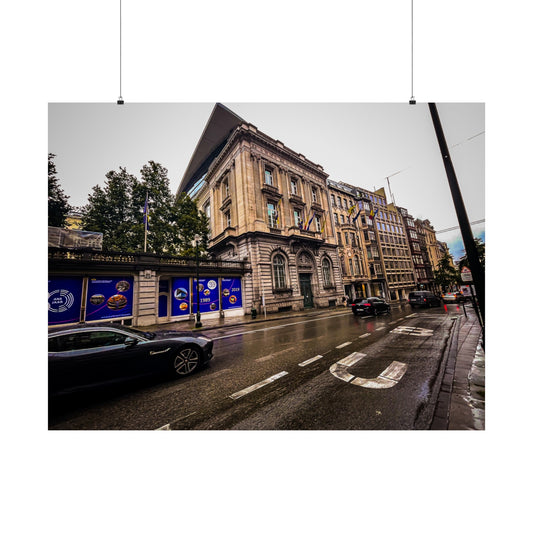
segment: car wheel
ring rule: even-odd
[[[191,374],[199,368],[201,363],[201,357],[198,348],[189,345],[181,347],[174,355],[172,362],[172,369],[175,376],[186,376]]]
[[[378,312],[376,308],[373,308],[372,310],[372,314],[373,316],[377,316],[378,314]]]

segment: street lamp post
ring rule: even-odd
[[[202,327],[200,309],[200,300],[199,277],[199,253],[198,246],[201,239],[200,235],[195,235],[194,240],[196,255],[196,302],[197,308],[196,317],[195,328],[198,328]]]

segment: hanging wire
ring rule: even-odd
[[[417,104],[414,96],[414,0],[411,0],[411,98],[408,104]]]
[[[122,0],[120,0],[119,5],[119,93],[120,95],[118,101],[117,99],[117,104],[122,105],[125,103],[122,97]]]

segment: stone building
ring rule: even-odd
[[[255,308],[258,312],[333,306],[340,304],[342,296],[342,279],[327,188],[327,176],[322,167],[284,145],[281,141],[271,138],[221,104],[216,104],[195,150],[178,190],[189,194],[210,219],[209,253],[216,259],[250,261],[252,272],[243,278],[243,305],[246,313]]]
[[[329,190],[336,236],[341,264],[342,276],[345,295],[351,299],[359,298],[371,295],[370,284],[371,280],[369,264],[363,240],[363,232],[361,222],[361,216],[357,217],[358,212],[357,203],[361,197],[357,195],[356,189],[351,185],[328,180]]]
[[[387,203],[385,191],[383,187],[375,191],[364,191],[368,200],[362,203],[366,214],[365,218],[366,224],[370,220],[372,224],[365,233],[365,241],[373,258],[380,256],[384,277],[386,281],[386,297],[391,300],[397,300],[406,299],[409,291],[415,288],[414,268],[406,231],[400,211],[393,203]],[[371,239],[376,238],[376,245]]]
[[[434,276],[429,257],[427,247],[425,230],[420,225],[420,221],[415,219],[405,208],[399,208],[405,226],[407,238],[410,248],[414,269],[416,289],[421,290],[435,290]]]

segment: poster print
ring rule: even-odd
[[[123,318],[132,316],[133,312],[133,277],[94,277],[88,279],[88,283],[86,309],[86,322],[99,320]]]
[[[242,308],[242,299],[241,282],[241,278],[221,278],[221,285],[222,307],[223,310],[227,310],[237,308]]]
[[[80,319],[80,314],[83,278],[53,278],[48,281],[48,325],[55,325],[77,323]]]
[[[217,311],[220,309],[219,290],[218,278],[199,278],[199,289],[200,313],[204,313],[208,312]],[[197,283],[195,278],[193,282],[192,301],[193,313],[197,313],[197,301],[196,303],[197,295]]]
[[[187,278],[173,278],[172,283],[172,297],[171,312],[172,316],[181,316],[190,314],[190,284],[188,276]]]

